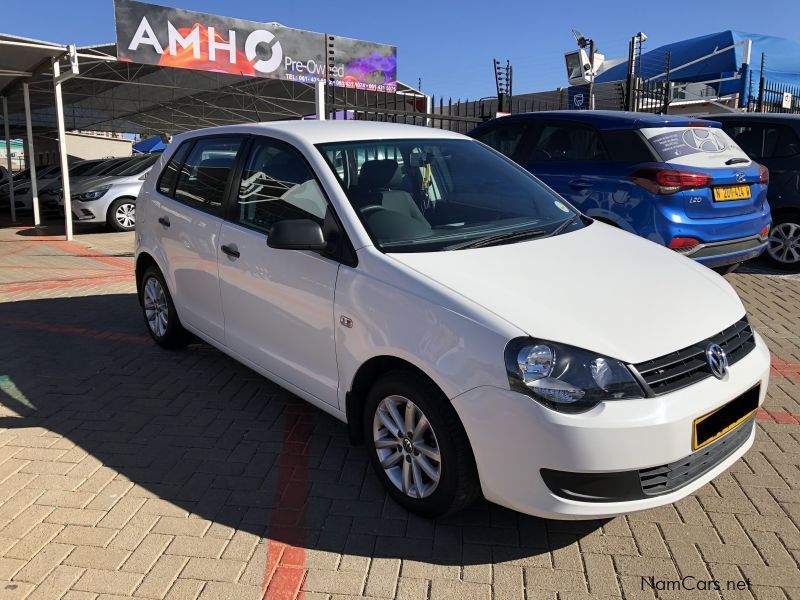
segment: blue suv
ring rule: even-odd
[[[492,120],[477,127],[469,135],[505,154],[542,180],[587,215],[659,243],[722,272],[730,271],[743,262],[761,254],[767,246],[771,217],[767,198],[768,170],[748,157],[720,127],[717,122],[674,116],[605,111],[552,111],[513,115]]]

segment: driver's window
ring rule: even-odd
[[[238,191],[236,218],[240,224],[266,232],[278,221],[288,219],[311,219],[322,225],[327,211],[327,201],[317,181],[306,162],[297,150],[284,143],[263,139],[255,142],[245,163]]]

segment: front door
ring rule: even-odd
[[[313,219],[322,226],[332,217],[327,199],[309,166],[297,149],[278,141],[258,136],[254,141],[244,162],[241,178],[237,185],[236,201],[221,229],[219,265],[226,345],[232,350],[258,366],[319,399],[337,406],[338,373],[334,339],[334,294],[339,263],[316,252],[275,249],[268,247],[266,242],[269,229],[275,222],[286,219]]]

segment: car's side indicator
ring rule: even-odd
[[[340,316],[340,324],[348,328],[352,328],[353,326],[353,320],[348,317],[344,315]]]

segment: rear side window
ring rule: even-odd
[[[526,144],[525,150],[519,153],[515,159],[526,161],[605,161],[609,160],[598,133],[595,129],[574,123],[550,123],[542,126],[537,135]]]
[[[189,206],[213,213],[219,212],[224,200],[227,184],[234,166],[241,141],[239,137],[198,138],[179,171],[174,195],[175,199]]]
[[[648,162],[658,160],[653,152],[644,141],[638,132],[634,130],[629,129],[627,130],[615,130],[603,131],[601,135],[603,142],[611,160],[617,162]]]
[[[725,124],[724,128],[737,145],[750,156],[757,159],[770,158],[780,158],[794,156],[800,153],[800,140],[794,130],[790,126],[767,124]]]
[[[162,173],[158,183],[157,188],[160,193],[168,196],[172,195],[177,176],[181,166],[187,155],[192,143],[190,140],[182,144],[172,156],[166,167]]]
[[[512,120],[505,123],[501,122],[492,127],[476,133],[474,137],[480,141],[497,150],[508,157],[513,158],[519,147],[521,139],[526,131],[530,126],[519,120]]]

